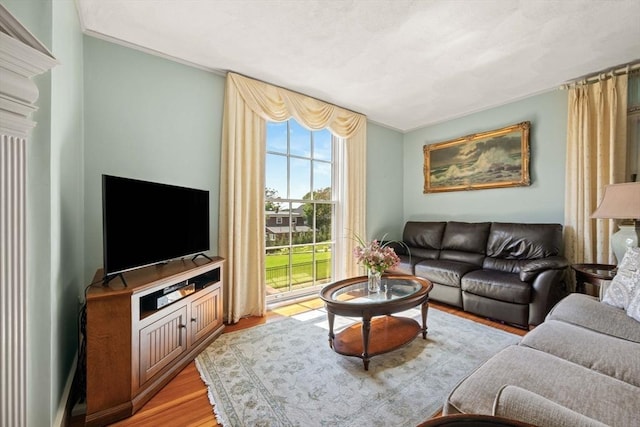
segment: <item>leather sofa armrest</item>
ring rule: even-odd
[[[564,269],[569,265],[567,260],[561,256],[553,256],[551,257],[543,258],[530,261],[521,268],[520,275],[520,281],[529,282],[535,278],[535,276],[543,271],[555,269],[557,270]]]
[[[525,422],[538,426],[557,427],[573,426],[594,427],[604,427],[605,424],[565,407],[546,398],[537,394],[519,387],[511,385],[508,385],[501,388],[496,397],[494,402],[493,415]]]

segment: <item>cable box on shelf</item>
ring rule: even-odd
[[[167,287],[141,298],[141,306],[143,310],[157,310],[175,302],[195,292],[196,291],[196,287],[195,283],[189,283],[188,280]]]

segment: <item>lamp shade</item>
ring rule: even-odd
[[[618,263],[622,260],[626,251],[629,247],[638,247],[639,231],[636,220],[640,218],[640,182],[632,182],[630,183],[613,184],[605,187],[604,195],[600,204],[596,210],[591,215],[592,218],[611,219],[629,219],[634,220],[635,225],[619,225],[619,230],[611,236],[611,246]]]
[[[600,204],[592,214],[590,218],[615,219],[640,219],[640,182],[628,182],[630,183],[613,184],[606,186],[604,191],[604,195]]]

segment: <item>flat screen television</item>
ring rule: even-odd
[[[104,275],[107,279],[125,271],[134,269],[208,251],[210,247],[210,238],[209,191],[202,190],[107,175],[103,175],[103,231]]]

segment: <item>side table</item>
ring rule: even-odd
[[[575,271],[576,277],[576,292],[585,293],[595,296],[599,296],[599,290],[603,282],[611,281],[616,274],[614,270],[617,266],[606,264],[574,264],[570,267]],[[591,285],[592,292],[587,292],[586,284]]]

